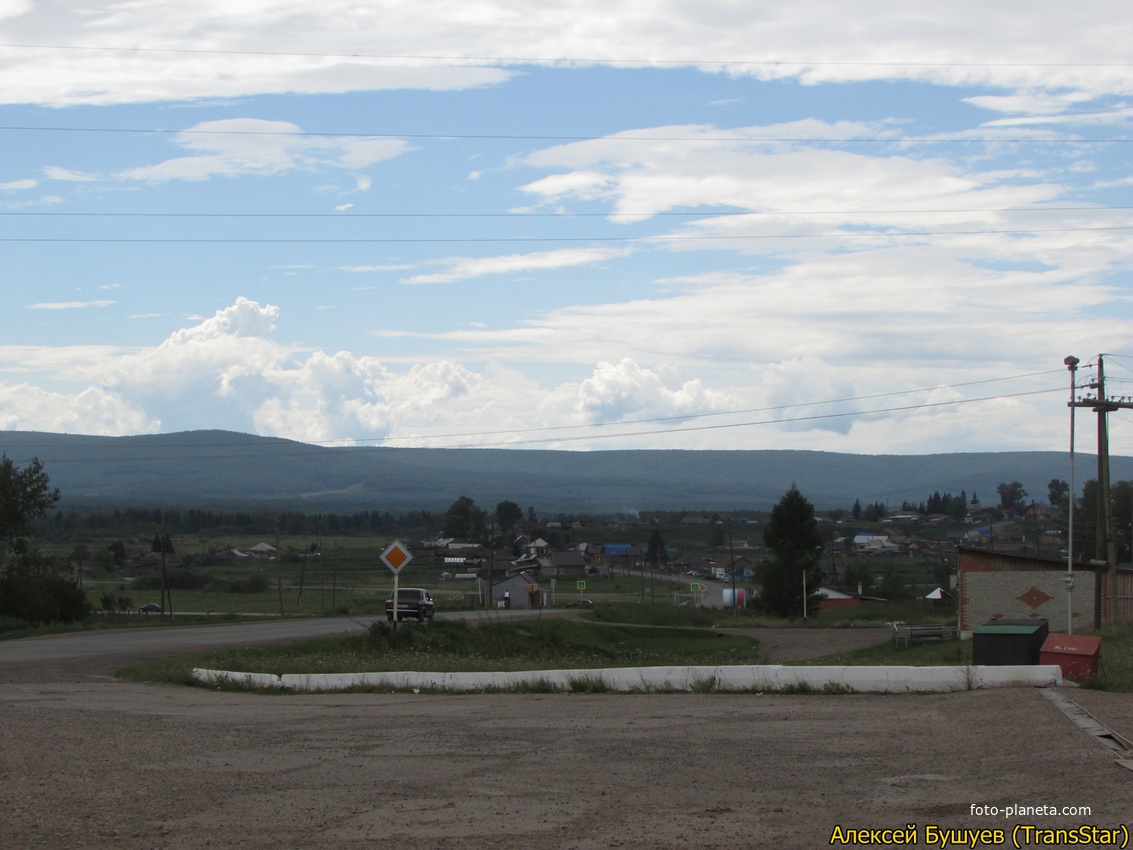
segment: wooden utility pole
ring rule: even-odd
[[[1108,413],[1122,409],[1133,409],[1133,402],[1113,400],[1106,397],[1104,370],[1104,355],[1099,354],[1097,361],[1097,380],[1089,386],[1097,390],[1096,397],[1073,403],[1074,407],[1090,407],[1097,415],[1097,447],[1098,481],[1095,559],[1100,565],[1096,573],[1095,598],[1095,627],[1100,626],[1101,610],[1100,582],[1103,568],[1109,588],[1109,622],[1119,623],[1119,601],[1116,544],[1114,532],[1110,473],[1108,427]]]
[[[285,616],[284,600],[282,582],[282,554],[280,550],[280,536],[279,519],[277,515],[274,519],[275,531],[275,535],[276,559],[277,563],[276,568],[277,586],[279,603],[279,615],[281,618]]]

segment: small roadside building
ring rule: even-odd
[[[833,588],[823,586],[819,588],[818,592],[819,600],[819,610],[822,611],[846,607],[859,605],[860,601],[859,597]]]
[[[492,589],[493,607],[503,607],[506,592],[510,604],[506,607],[513,609],[528,609],[544,607],[545,603],[544,595],[537,579],[530,573],[526,571],[521,571],[510,575],[506,578],[495,583]]]

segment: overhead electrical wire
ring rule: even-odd
[[[485,436],[505,433],[509,434],[571,430],[587,428],[635,425],[750,414],[834,404],[844,404],[951,389],[1058,374],[1063,370],[1046,370],[999,378],[984,379],[947,385],[889,392],[808,402],[800,402],[766,407],[704,413],[693,413],[673,416],[626,420],[615,422],[537,427],[528,429],[514,429],[414,436],[371,438],[349,438],[331,441],[319,441],[320,445],[347,442],[357,443],[373,439],[387,442],[391,440],[444,439]]]
[[[988,379],[947,386],[786,405],[775,407],[682,416],[565,426],[435,435],[419,435],[412,437],[361,437],[320,441],[303,441],[302,448],[284,450],[280,455],[295,455],[336,445],[341,448],[374,448],[378,446],[358,446],[359,442],[387,443],[392,441],[454,439],[502,434],[516,434],[544,432],[547,436],[518,440],[496,440],[470,443],[464,442],[449,446],[427,446],[431,448],[512,448],[523,445],[596,441],[655,435],[662,435],[818,421],[851,417],[867,417],[885,413],[913,411],[1064,392],[1064,386],[981,397],[925,402],[870,409],[761,419],[731,423],[719,423],[605,433],[606,429],[681,420],[691,418],[698,419],[746,413],[772,411],[829,404],[845,403],[959,387],[1061,373],[1060,369],[1003,378]],[[194,454],[181,456],[166,455],[132,458],[130,462],[217,458],[227,456]],[[550,435],[549,432],[569,429],[598,429],[598,433],[575,435]],[[54,459],[52,463],[89,462],[87,458]],[[230,443],[231,448],[245,448],[246,443]],[[54,443],[42,449],[59,449],[60,443]],[[212,443],[210,449],[222,448],[226,445]],[[351,446],[340,446],[344,442],[351,442]],[[30,451],[38,447],[23,447]]]
[[[0,237],[0,243],[93,244],[216,244],[227,245],[256,244],[474,244],[497,243],[627,243],[714,242],[729,241],[797,239],[899,238],[957,236],[1026,235],[1050,233],[1119,232],[1133,230],[1131,225],[1010,229],[939,230],[910,231],[893,229],[864,231],[845,231],[814,233],[739,234],[727,235],[669,234],[645,236],[586,236],[572,237],[548,236],[470,237],[386,237],[332,238],[300,237],[236,238],[148,237]]]
[[[1130,137],[1078,138],[1039,136],[1011,137],[916,137],[890,136],[833,138],[829,137],[777,136],[680,136],[618,133],[611,135],[503,134],[357,132],[324,132],[314,131],[219,128],[195,128],[180,129],[154,128],[89,127],[26,125],[0,125],[0,131],[29,132],[113,133],[139,135],[218,135],[385,139],[525,141],[552,142],[673,142],[747,144],[799,143],[833,145],[850,144],[1010,144],[1068,145],[1121,144],[1133,142]]]
[[[269,212],[178,212],[50,211],[0,210],[0,217],[69,218],[158,218],[281,219],[304,218],[350,219],[419,218],[556,218],[739,217],[812,216],[831,215],[898,215],[970,213],[1120,212],[1133,210],[1133,206],[1123,205],[1059,206],[1025,207],[910,208],[900,209],[875,208],[795,210],[710,210],[702,209],[687,211],[609,211],[603,212],[522,210],[499,212],[390,212],[380,213],[342,212],[299,212],[291,213]]]
[[[798,423],[850,417],[864,417],[878,414],[954,406],[1011,398],[1064,392],[1064,387],[1053,388],[1002,395],[916,404],[858,411],[851,411],[774,419],[768,419],[738,423],[728,423],[693,426],[671,429],[658,429],[592,436],[588,435],[553,438],[555,442],[570,442],[587,440],[645,436],[659,434],[684,433],[765,425]],[[504,444],[508,447],[519,445],[551,442],[551,438],[514,441]],[[463,444],[461,448],[483,448],[498,444]]]

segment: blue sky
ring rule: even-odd
[[[1068,435],[1066,354],[1090,364],[1105,351],[1111,393],[1133,381],[1130,310],[1133,221],[1131,10],[1125,2],[944,4],[825,2],[443,2],[206,3],[0,0],[0,257],[7,306],[0,314],[0,428],[114,435],[221,428],[330,444],[555,448],[780,448],[895,454],[1064,448]],[[1112,418],[1114,453],[1133,432],[1120,413]]]

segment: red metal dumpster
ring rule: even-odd
[[[1040,663],[1044,665],[1059,665],[1064,677],[1079,679],[1094,677],[1098,674],[1101,638],[1096,636],[1052,633],[1048,635],[1040,650]]]

